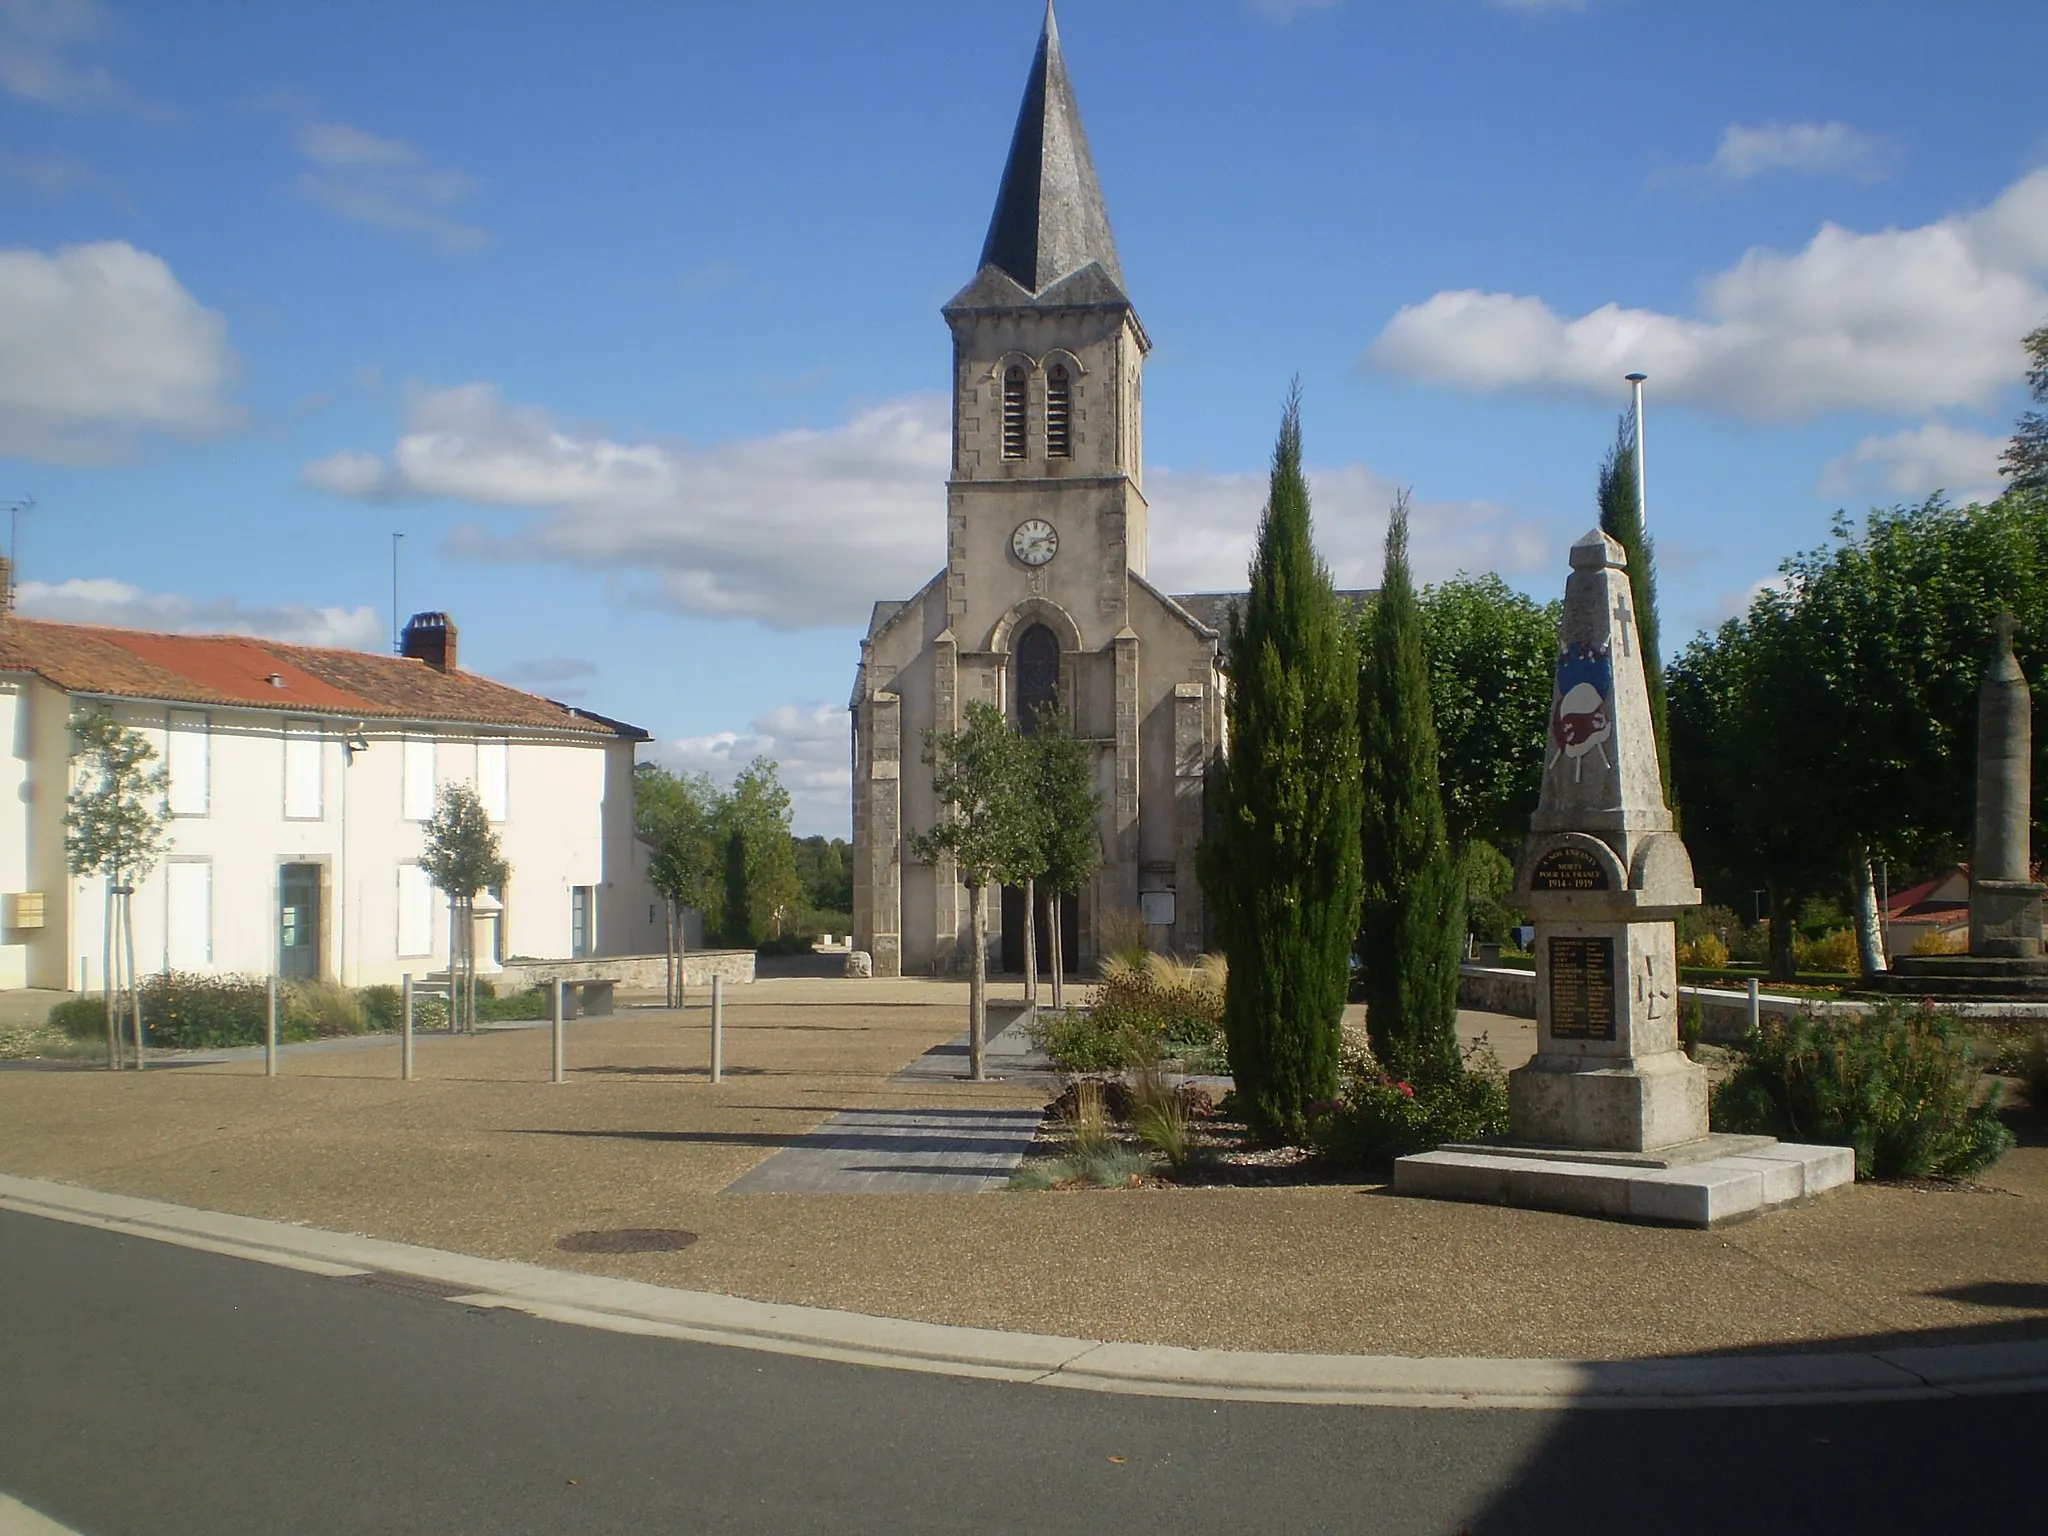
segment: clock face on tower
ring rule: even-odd
[[[1019,524],[1012,534],[1012,551],[1019,561],[1028,567],[1040,567],[1049,563],[1058,551],[1058,534],[1050,523],[1042,519],[1030,519]]]

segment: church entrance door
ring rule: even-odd
[[[1005,972],[1020,975],[1024,972],[1024,893],[1022,887],[1002,887],[1002,967]],[[1078,924],[1079,897],[1069,894],[1062,904],[1061,925],[1062,956],[1068,975],[1077,974],[1079,966]],[[1040,975],[1049,975],[1051,969],[1050,918],[1048,897],[1041,887],[1037,892],[1036,935],[1037,958]]]

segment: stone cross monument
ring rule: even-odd
[[[1972,956],[2029,959],[2041,956],[2044,887],[2031,878],[2031,695],[2013,651],[2014,620],[2006,614],[1998,621],[1996,646],[1980,687],[1975,849],[1971,873],[1970,916],[1970,952]]]
[[[1510,1134],[1504,1142],[1445,1146],[1395,1163],[1396,1193],[1529,1206],[1703,1227],[1804,1199],[1853,1180],[1855,1159],[1848,1148],[1786,1145],[1767,1137],[1709,1134],[1707,1074],[1679,1046],[1675,915],[1702,899],[1665,797],[1623,546],[1597,529],[1572,546],[1540,800],[1516,875],[1516,899],[1535,920],[1537,1054],[1509,1076]]]
[[[1514,1141],[1551,1146],[1646,1151],[1697,1141],[1708,1135],[1706,1073],[1679,1048],[1674,916],[1702,899],[1665,798],[1624,553],[1620,543],[1596,529],[1571,548],[1542,794],[1517,874],[1516,897],[1535,921],[1538,1054],[1509,1079]]]

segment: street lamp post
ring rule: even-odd
[[[1645,436],[1643,388],[1647,375],[1640,372],[1632,372],[1624,377],[1632,385],[1632,404],[1635,470],[1639,524],[1647,540],[1647,505],[1645,467]]]

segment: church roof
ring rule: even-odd
[[[1236,626],[1237,617],[1249,595],[1246,591],[1174,594],[1171,600],[1184,609],[1206,628],[1215,631],[1226,646]],[[1335,595],[1343,608],[1354,614],[1371,602],[1377,594],[1376,589],[1337,589]]]
[[[949,308],[1011,307],[1022,304],[1126,302],[1119,259],[1082,120],[1062,53],[1056,20],[1049,0],[1044,28],[1029,78],[982,255],[980,274]],[[1090,266],[1101,269],[1075,293],[1057,295],[1048,291]]]

